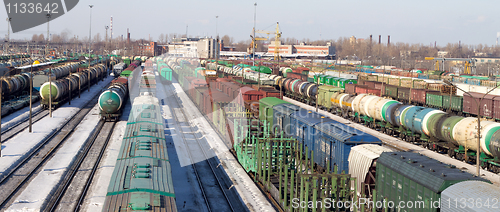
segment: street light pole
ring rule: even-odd
[[[8,26],[8,31],[7,40],[7,44],[8,45],[4,46],[4,55],[8,50],[8,49],[10,46],[10,23],[12,19],[13,18],[7,18]]]
[[[49,29],[50,19],[51,15],[49,14],[46,15],[46,16],[48,20],[47,25],[47,38],[46,49],[45,53],[46,55],[49,54],[49,44],[50,38]]]
[[[218,26],[218,16],[216,16],[216,42],[217,40],[216,44],[217,42],[216,49],[217,47],[216,52],[216,61],[218,61],[219,55],[219,50],[220,48],[219,43],[218,28],[217,30]]]
[[[490,90],[483,95],[479,100],[479,102],[469,93],[455,85],[449,81],[447,80],[443,80],[446,84],[450,85],[460,90],[474,99],[475,102],[477,107],[477,123],[478,121],[477,130],[477,141],[476,160],[476,170],[477,176],[480,176],[480,163],[481,145],[480,147],[481,132],[480,117],[481,119],[480,110],[480,104],[486,95],[500,86],[500,84]]]
[[[91,58],[92,60],[91,53],[91,17],[92,11],[91,13],[93,5],[89,5],[90,9],[90,18],[89,35],[89,50],[88,48],[89,53],[89,57],[88,72],[88,92],[90,92],[90,78],[91,62]]]
[[[52,67],[50,67],[49,70],[49,75],[48,73],[49,81],[49,117],[52,117],[52,84],[51,80],[52,76]],[[46,54],[48,53],[48,49],[49,35],[49,24],[51,15],[49,14],[46,15],[48,19],[47,32],[48,38],[47,36],[47,41]]]
[[[256,9],[257,3],[254,3],[254,21],[253,36],[253,46],[252,44],[253,53],[252,51],[253,57],[253,66],[255,66],[255,37],[256,21]]]
[[[32,97],[33,81],[33,76],[32,71],[33,63],[35,63],[35,60],[32,64],[31,62],[30,75],[30,103],[29,107],[30,105],[29,118],[29,131],[31,134],[32,130]]]

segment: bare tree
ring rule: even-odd
[[[224,35],[221,40],[223,40],[225,44],[230,45],[232,45],[234,43],[234,39],[231,37],[227,35]]]
[[[162,32],[159,36],[158,42],[162,44],[164,43],[164,40],[165,36]]]

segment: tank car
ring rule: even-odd
[[[128,94],[128,79],[125,77],[120,77],[112,81],[110,86],[104,91],[103,91],[99,97],[98,102],[100,110],[100,114],[102,119],[111,120],[116,120],[121,114],[121,112],[126,102],[126,98]]]

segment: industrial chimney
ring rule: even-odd
[[[381,35],[379,35],[379,42],[377,43],[381,44]]]
[[[130,44],[130,35],[128,27],[127,30],[127,44]]]
[[[390,43],[390,35],[388,35],[388,44],[387,44],[389,47]]]

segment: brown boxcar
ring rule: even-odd
[[[247,101],[248,100],[252,100],[257,101],[264,97],[263,96],[262,92],[256,90],[247,86],[245,86],[240,88],[240,91],[242,95],[243,100]]]
[[[476,102],[480,103],[480,113],[479,115],[489,118],[493,118],[500,115],[495,116],[494,112],[499,109],[495,109],[495,107],[499,107],[500,105],[500,96],[495,95],[491,95],[489,94],[484,96],[484,98],[480,101],[479,101],[483,96],[485,94],[473,92],[469,92],[472,96],[472,97],[466,94],[463,95],[463,112],[475,115],[478,115],[478,107]],[[499,104],[495,106],[494,101],[495,103],[499,102]]]
[[[409,102],[410,96],[410,88],[404,87],[398,87],[397,95],[398,97],[397,99],[402,102]]]
[[[281,94],[280,96],[280,91],[273,88],[263,88],[259,91],[263,94],[263,97],[261,98],[271,97],[275,97],[281,99],[282,99]],[[285,92],[283,89],[283,93]]]
[[[427,93],[434,93],[439,94],[439,92],[437,91],[425,89],[412,89],[410,94],[411,102],[419,103],[423,105],[427,104],[426,103],[426,99]]]
[[[367,86],[357,85],[355,88],[355,93],[359,95],[360,94],[368,94],[373,95],[380,96],[380,90],[378,89],[371,88]]]
[[[223,93],[224,93],[231,98],[236,98],[239,94],[240,90],[240,86],[234,83],[230,82],[223,82]]]
[[[353,84],[346,84],[345,87],[345,89],[348,94],[355,95],[356,93],[356,87],[359,85]],[[359,86],[361,86],[360,84]]]
[[[287,73],[287,78],[299,79],[303,81],[307,81],[308,75],[306,75],[299,73],[289,72],[291,73]]]

